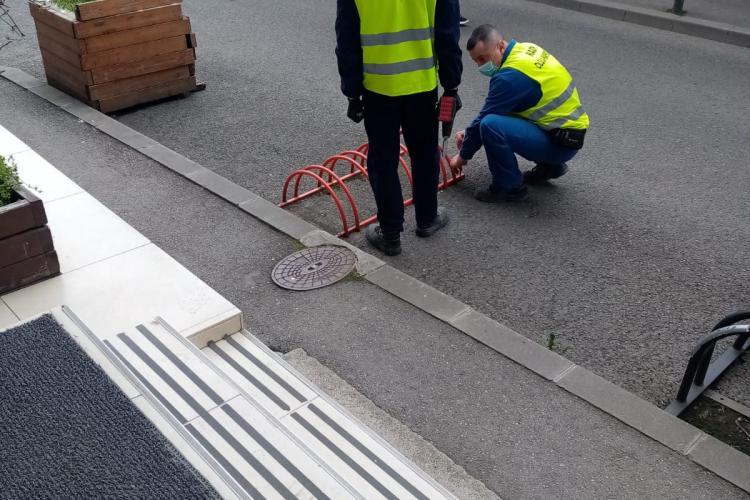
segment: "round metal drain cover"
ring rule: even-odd
[[[272,280],[282,288],[298,291],[310,290],[323,287],[334,283],[340,280],[350,273],[356,263],[356,256],[352,251],[344,247],[328,245],[324,245],[296,252],[281,260],[274,268],[272,272]]]

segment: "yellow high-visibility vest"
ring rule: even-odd
[[[363,87],[369,91],[388,96],[398,96],[430,91],[437,87],[437,78],[436,59],[434,53],[434,27],[436,0],[355,0],[360,20],[360,31],[363,61]]]
[[[540,84],[542,96],[536,105],[523,111],[512,114],[525,118],[546,130],[551,130],[559,128],[574,129],[589,129],[589,118],[582,107],[577,90],[572,81],[572,77],[563,65],[554,57],[541,47],[532,43],[516,43],[501,66],[505,68],[514,68]]]

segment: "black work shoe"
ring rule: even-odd
[[[416,235],[420,237],[428,237],[444,227],[448,224],[449,220],[447,209],[445,207],[439,206],[437,209],[437,213],[432,223],[427,226],[423,227],[418,227],[416,230]]]
[[[369,243],[389,256],[399,255],[401,251],[400,233],[384,233],[379,225],[371,225],[365,228],[365,236]]]
[[[520,186],[522,187],[512,191],[499,190],[490,185],[488,189],[482,189],[475,192],[474,197],[480,201],[490,203],[515,202],[525,201],[528,197],[528,191],[525,185]]]
[[[543,184],[549,180],[559,178],[567,172],[568,168],[565,163],[558,165],[553,165],[538,163],[535,167],[530,170],[523,173],[523,178],[525,183],[534,185]]]
[[[470,21],[466,18],[462,16],[461,15],[459,25],[462,26],[468,26],[469,22]]]

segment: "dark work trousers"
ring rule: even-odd
[[[429,92],[397,97],[391,97],[366,91],[364,95],[364,121],[369,143],[367,163],[369,178],[376,202],[380,226],[384,232],[399,232],[403,230],[404,214],[403,199],[399,174],[400,128],[403,132],[405,144],[409,151],[413,181],[413,195],[417,225],[422,228],[432,223],[437,213],[437,190],[439,175],[437,89]]]

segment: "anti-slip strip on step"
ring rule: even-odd
[[[301,425],[312,436],[332,452],[347,466],[355,473],[363,478],[374,488],[385,497],[392,500],[399,499],[379,481],[369,473],[346,453],[329,439],[318,429],[296,412],[291,417]],[[419,498],[426,498],[421,493]]]
[[[276,356],[258,348],[247,336],[238,334],[210,344],[201,351],[220,371],[224,373],[246,393],[276,418],[280,418],[317,397],[317,392],[286,370],[273,358]]]
[[[168,411],[172,415],[182,424],[189,422],[171,403],[162,393],[158,390],[121,354],[119,350],[108,341],[104,339],[104,343],[109,349],[127,368],[137,379]]]
[[[200,378],[181,360],[158,339],[154,335],[149,329],[142,325],[138,325],[136,329],[165,355],[170,361],[189,377],[192,382],[197,386],[218,405],[224,404],[224,400],[214,391]]]
[[[232,433],[210,413],[201,416],[200,420],[204,420],[216,434],[237,453],[252,470],[256,476],[252,478],[251,484],[261,485],[261,481],[267,483],[267,487],[263,489],[263,496],[270,494],[269,487],[276,493],[288,500],[296,498],[290,489],[277,476],[281,475],[278,471],[274,473],[270,471],[268,466],[258,458],[260,454],[257,449],[252,451],[236,437],[236,433]],[[287,460],[278,463],[282,467],[296,479],[304,484],[313,484]],[[274,458],[280,455],[277,449],[272,446],[265,440],[255,442],[262,447],[264,452]],[[318,488],[313,485],[313,490],[319,494],[315,498],[327,498]],[[191,424],[191,428],[195,429],[198,422]],[[244,475],[247,478],[247,471]],[[225,411],[225,407],[220,410]]]
[[[307,408],[345,439],[354,446],[363,454],[406,489],[417,498],[427,500],[429,499],[413,486],[413,485],[397,472],[373,453],[372,450],[366,447],[318,407],[314,404],[309,404]]]
[[[227,337],[226,342],[242,354],[256,366],[258,367],[287,391],[301,403],[307,402],[307,398],[301,394],[285,380],[263,363],[247,349],[241,345],[238,341],[231,337]]]
[[[272,402],[282,410],[288,411],[292,408],[278,396],[249,372],[239,363],[231,357],[220,347],[211,342],[209,345],[212,351],[217,353],[221,358],[224,361],[245,378],[248,382],[254,386]]]
[[[317,498],[329,498],[320,490],[298,469],[266,439],[244,418],[233,408],[231,404],[227,404],[221,409],[236,423],[242,428],[244,432],[251,436],[253,440],[260,444],[275,460],[293,474],[296,479],[309,491]]]

